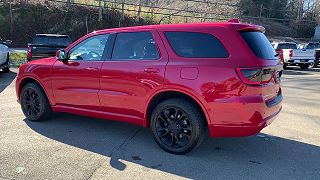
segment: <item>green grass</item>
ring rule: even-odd
[[[14,52],[10,52],[9,59],[10,65],[13,67],[18,67],[25,63],[26,63],[27,57],[27,52],[25,51],[12,51]]]

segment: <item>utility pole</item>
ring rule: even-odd
[[[259,17],[262,17],[263,5],[262,3],[260,9]]]
[[[121,19],[120,17],[118,27],[122,26],[121,25],[121,21],[125,20],[124,19],[124,0],[122,0],[121,10],[122,12]]]
[[[140,19],[142,7],[142,0],[139,0],[139,5],[137,14],[136,21],[139,21]]]
[[[86,30],[87,34],[89,33],[88,24],[88,16],[86,14],[85,19]]]
[[[12,38],[13,30],[13,17],[12,6],[12,2],[9,2],[9,12],[10,26],[10,38]]]
[[[101,22],[102,20],[102,4],[101,0],[99,0],[99,14],[98,21]]]

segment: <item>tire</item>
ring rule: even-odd
[[[52,112],[52,110],[49,102],[45,93],[40,86],[34,83],[29,83],[23,87],[21,91],[20,96],[21,107],[24,114],[28,120],[37,122],[40,121],[45,120],[49,118]]]
[[[5,73],[9,73],[10,71],[9,67],[6,67],[1,70]]]
[[[198,108],[192,103],[186,100],[182,99],[170,99],[164,101],[157,105],[155,109],[152,114],[151,121],[151,129],[155,140],[158,145],[165,151],[174,154],[184,154],[189,152],[201,144],[203,140],[206,135],[206,122],[199,108]]]
[[[10,72],[9,63],[9,53],[7,56],[7,61],[6,61],[8,66],[2,69],[3,72],[5,73],[9,73]]]
[[[315,62],[312,67],[315,68],[317,68],[319,63],[319,61],[315,61]]]
[[[283,69],[287,69],[287,64],[283,64]]]
[[[300,69],[305,70],[309,68],[309,64],[303,64],[299,65],[300,67]]]

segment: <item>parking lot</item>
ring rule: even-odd
[[[283,109],[279,117],[259,134],[251,137],[240,138],[206,139],[204,143],[197,149],[186,155],[181,156],[169,154],[161,150],[154,141],[150,130],[124,123],[90,118],[66,114],[58,114],[50,120],[38,123],[26,121],[15,96],[15,78],[17,70],[12,68],[10,74],[0,73],[0,179],[144,179],[235,179],[319,179],[320,175],[320,69],[311,69],[304,71],[294,68],[285,71],[282,77],[282,85],[284,96]]]

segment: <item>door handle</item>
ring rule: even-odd
[[[97,71],[97,68],[92,67],[88,67],[87,69],[86,67],[86,70],[93,71]]]
[[[158,73],[161,71],[157,68],[146,68],[145,70],[144,68],[144,72],[149,73]]]

